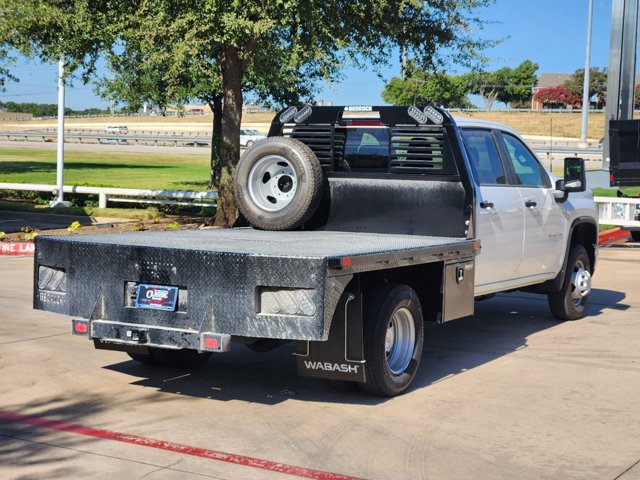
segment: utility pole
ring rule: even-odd
[[[64,129],[65,99],[64,71],[65,65],[64,58],[60,58],[58,65],[58,118],[57,141],[57,194],[55,200],[51,202],[50,207],[69,207],[72,203],[64,201],[64,195],[63,191],[64,183]]]
[[[585,61],[583,91],[582,114],[582,120],[580,144],[581,148],[585,148],[586,144],[588,121],[588,113],[590,106],[590,97],[589,93],[590,81],[590,61],[591,47],[592,27],[593,5],[593,0],[589,0],[587,37]]]

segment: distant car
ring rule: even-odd
[[[240,145],[246,148],[249,148],[256,141],[261,139],[266,138],[266,135],[257,130],[253,129],[241,129],[240,134]]]
[[[106,133],[111,134],[127,134],[128,132],[128,127],[124,126],[108,126],[105,130]]]

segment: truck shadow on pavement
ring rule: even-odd
[[[322,380],[297,376],[296,365],[291,345],[266,353],[255,353],[235,344],[232,352],[216,355],[201,369],[191,371],[145,366],[133,361],[124,361],[103,367],[135,378],[132,384],[151,388],[164,392],[221,401],[240,400],[265,404],[276,404],[286,401],[310,401],[349,404],[376,405],[389,400],[364,394],[355,388],[337,392]],[[475,316],[427,327],[421,366],[409,393],[446,380],[497,359],[528,347],[527,338],[548,329],[564,326],[569,329],[571,323],[558,322],[550,314],[545,296],[520,293],[499,294],[494,298],[476,303]],[[593,290],[594,303],[589,305],[588,316],[593,317],[603,314],[604,309],[626,310],[630,306],[620,303],[624,298],[624,293],[602,290]]]

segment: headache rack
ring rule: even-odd
[[[454,123],[446,112],[427,106],[424,111],[413,107],[363,107],[289,107],[277,113],[269,131],[269,136],[283,136],[298,140],[306,145],[314,152],[325,172],[343,172],[351,170],[345,159],[345,152],[348,131],[353,128],[368,129],[388,129],[388,144],[377,156],[387,157],[383,168],[372,169],[372,173],[444,175],[454,175],[458,173],[454,160],[447,132]],[[431,116],[424,114],[428,109]]]

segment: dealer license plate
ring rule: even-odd
[[[134,307],[137,308],[168,311],[175,311],[178,295],[178,287],[170,286],[163,286],[143,284],[138,284]]]

